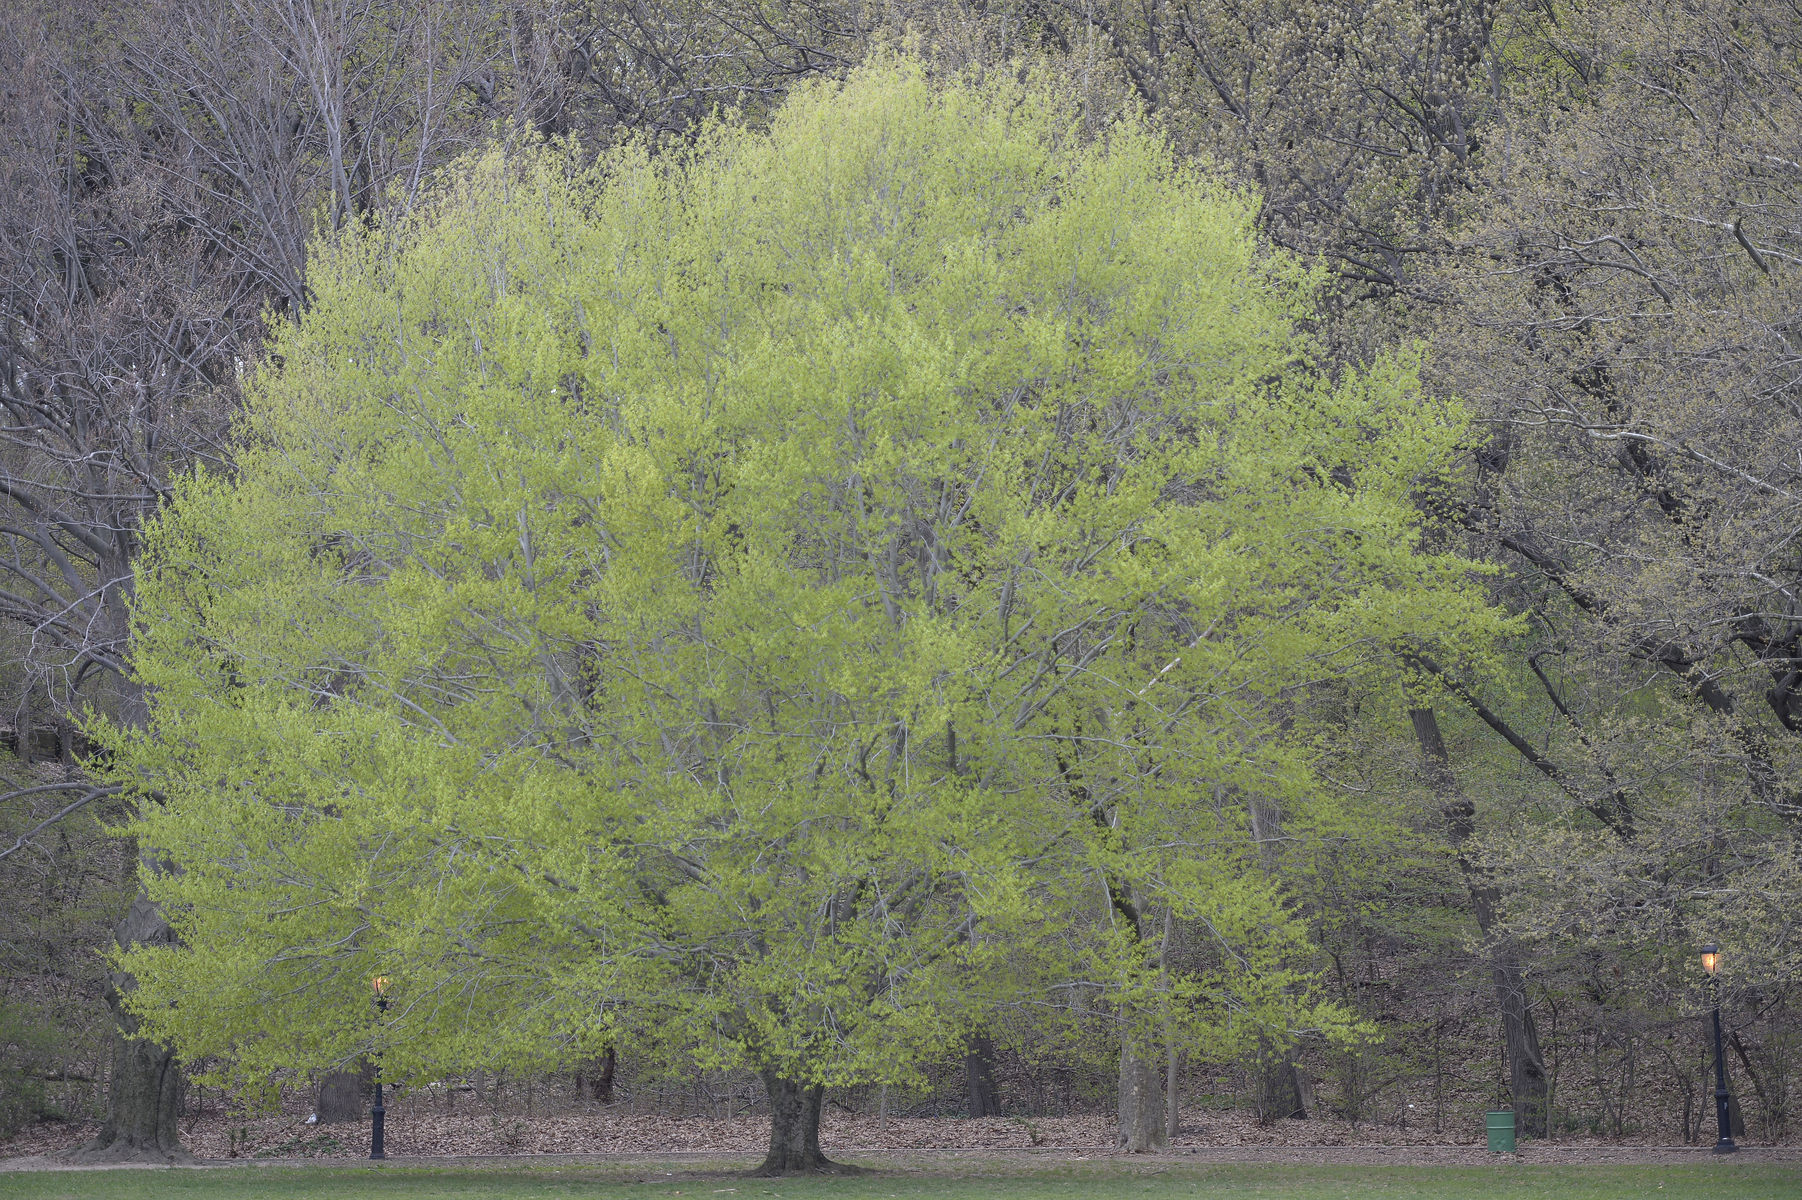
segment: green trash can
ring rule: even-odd
[[[1504,1153],[1512,1153],[1516,1151],[1515,1114],[1510,1110],[1487,1112],[1486,1117],[1488,1148],[1491,1152]]]

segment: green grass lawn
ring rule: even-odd
[[[1561,1200],[1610,1200],[1645,1197],[1661,1200],[1802,1200],[1802,1171],[1795,1166],[1710,1162],[1672,1166],[1316,1167],[1277,1166],[1070,1164],[1055,1169],[1001,1168],[964,1171],[883,1169],[847,1178],[759,1180],[694,1164],[649,1163],[570,1168],[239,1168],[0,1174],[0,1200],[85,1200],[89,1198],[297,1200],[316,1197],[351,1197],[370,1200],[452,1197],[466,1200],[580,1197],[589,1200],[683,1197],[730,1198],[788,1197],[792,1200],[938,1200],[975,1195],[1010,1200],[1173,1200],[1190,1197],[1269,1200],[1502,1200],[1543,1196]]]

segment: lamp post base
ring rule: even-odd
[[[1713,1005],[1712,1017],[1717,1083],[1715,1092],[1718,1139],[1713,1152],[1717,1154],[1727,1154],[1736,1152],[1737,1148],[1731,1136],[1730,1097],[1726,1079],[1724,1051],[1718,996],[1718,984],[1711,979],[1710,988]]]
[[[382,1065],[379,1051],[372,1051],[372,1060],[374,1068],[374,1102],[371,1112],[371,1160],[381,1160],[385,1158],[384,1141],[384,1129],[385,1107],[383,1101]],[[372,981],[375,993],[375,1005],[377,1012],[378,1034],[388,1006],[388,1001],[385,993],[388,982],[387,976],[375,976]]]

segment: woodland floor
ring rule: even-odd
[[[756,1154],[768,1147],[768,1118],[756,1114],[723,1120],[643,1114],[603,1108],[530,1115],[468,1104],[448,1112],[436,1097],[417,1095],[389,1102],[385,1127],[386,1154],[399,1159],[550,1155],[584,1157],[630,1154]],[[1492,1163],[1477,1116],[1467,1132],[1352,1123],[1333,1119],[1287,1120],[1263,1127],[1246,1113],[1229,1111],[1197,1113],[1170,1146],[1170,1156],[1222,1161],[1329,1163],[1341,1162]],[[1004,1117],[977,1119],[861,1116],[828,1109],[822,1120],[821,1142],[828,1155],[880,1151],[1028,1152],[1061,1156],[1111,1156],[1115,1119],[1109,1114],[1056,1117]],[[293,1102],[283,1114],[251,1117],[213,1110],[182,1121],[184,1146],[202,1160],[360,1160],[368,1158],[368,1123],[307,1124],[307,1105]],[[1524,1142],[1515,1162],[1691,1161],[1708,1146],[1681,1146],[1667,1133],[1632,1139],[1560,1138],[1550,1142]],[[52,1155],[93,1136],[93,1124],[41,1123],[0,1144],[0,1160]],[[1802,1145],[1760,1150],[1748,1142],[1747,1151],[1778,1154],[1802,1167]]]
[[[384,1131],[389,1163],[452,1166],[505,1162],[567,1167],[621,1161],[746,1159],[745,1170],[768,1144],[768,1118],[755,1115],[723,1120],[630,1113],[621,1107],[547,1113],[496,1112],[468,1103],[448,1111],[440,1098],[416,1093],[390,1102]],[[1694,1164],[1712,1160],[1708,1145],[1684,1146],[1668,1135],[1634,1139],[1565,1138],[1523,1142],[1518,1154],[1501,1157],[1487,1152],[1480,1127],[1459,1134],[1321,1118],[1262,1126],[1243,1112],[1198,1112],[1159,1160],[1167,1165],[1248,1164],[1493,1166],[1510,1164]],[[1114,1155],[1112,1115],[977,1119],[898,1117],[883,1120],[827,1109],[820,1139],[828,1155],[879,1159],[899,1170],[936,1170],[948,1164],[1001,1164],[1011,1171],[1040,1169],[1035,1164],[1148,1162]],[[368,1160],[368,1123],[308,1124],[306,1104],[292,1100],[285,1113],[252,1118],[214,1109],[182,1121],[184,1145],[201,1161],[323,1166]],[[0,1172],[51,1168],[54,1154],[91,1137],[93,1125],[47,1122],[0,1143]],[[1784,1165],[1802,1179],[1802,1145],[1764,1146],[1746,1143],[1737,1162]]]
[[[769,1147],[769,1118],[755,1113],[721,1120],[628,1112],[627,1106],[541,1106],[531,1115],[512,1105],[498,1112],[465,1097],[448,1105],[440,1091],[422,1090],[387,1100],[386,1143],[390,1159],[645,1155],[752,1155]],[[1244,1112],[1191,1110],[1170,1155],[1239,1162],[1491,1162],[1479,1113],[1447,1122],[1439,1133],[1430,1124],[1354,1124],[1328,1117],[1263,1125]],[[853,1114],[828,1106],[820,1125],[820,1143],[828,1155],[874,1151],[1029,1151],[1059,1155],[1110,1155],[1114,1141],[1114,1114],[1091,1114],[1072,1117],[887,1117]],[[307,1124],[310,1102],[290,1094],[282,1114],[249,1116],[212,1106],[182,1121],[182,1143],[199,1160],[365,1160],[369,1154],[369,1123]],[[1517,1160],[1539,1162],[1646,1162],[1648,1154],[1685,1163],[1709,1146],[1681,1146],[1673,1130],[1624,1139],[1563,1136],[1551,1142],[1524,1142]],[[0,1143],[0,1161],[44,1157],[91,1139],[95,1124],[45,1122]],[[1802,1146],[1791,1145],[1779,1155],[1792,1155],[1802,1170]]]

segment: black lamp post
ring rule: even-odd
[[[1718,1138],[1713,1152],[1720,1154],[1736,1152],[1737,1147],[1732,1139],[1728,1091],[1725,1072],[1724,1047],[1720,1016],[1718,970],[1721,955],[1717,945],[1711,942],[1701,948],[1702,965],[1707,977],[1706,984],[1708,998],[1711,1006],[1717,1083],[1715,1092]]]
[[[385,1159],[384,1142],[384,1130],[385,1108],[383,1101],[383,1088],[379,1050],[374,1054],[376,1069],[374,1103],[372,1108],[371,1143],[371,1160]],[[377,975],[371,981],[375,996],[375,1005],[378,1012],[378,1027],[387,1007],[386,990],[389,982],[386,976]]]

